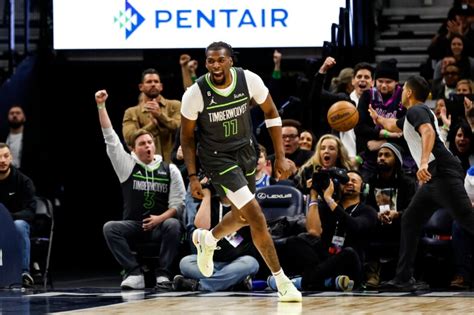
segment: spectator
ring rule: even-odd
[[[460,79],[460,72],[459,67],[455,64],[450,64],[446,66],[446,70],[443,75],[443,79],[438,85],[434,84],[432,88],[432,94],[435,99],[443,98],[446,100],[451,98],[451,95],[456,93],[456,87],[457,83]]]
[[[354,69],[349,67],[342,69],[337,77],[336,77],[331,80],[331,87],[330,89],[332,93],[343,93],[349,95],[351,94],[354,89],[352,82],[352,80],[354,76]]]
[[[301,125],[298,121],[291,119],[284,119],[282,122],[282,136],[285,156],[290,165],[291,173],[293,177],[297,172],[300,167],[311,157],[312,151],[302,150],[299,145],[299,138]],[[275,157],[274,153],[268,157],[272,166],[274,165]],[[276,178],[275,172],[272,177]]]
[[[454,127],[449,130],[448,136],[449,150],[456,156],[460,159],[462,167],[465,173],[469,169],[471,165],[474,165],[474,140],[472,131],[469,125],[465,120],[460,120]]]
[[[138,105],[128,108],[124,113],[122,130],[124,138],[129,147],[133,147],[132,139],[135,132],[139,129],[144,129],[148,131],[153,135],[156,149],[156,152],[162,156],[164,161],[168,163],[171,161],[171,153],[174,142],[174,136],[177,129],[180,125],[180,111],[181,103],[177,100],[169,100],[164,98],[161,94],[163,87],[158,73],[154,68],[143,70],[139,87],[141,93]]]
[[[435,66],[433,77],[433,85],[439,85],[443,79],[443,77],[446,71],[447,66],[452,64],[456,64],[456,59],[452,56],[446,56],[438,62]]]
[[[396,143],[403,148],[407,148],[401,132],[390,132],[375,125],[368,114],[369,104],[381,117],[389,117],[400,118],[405,115],[406,110],[401,104],[402,87],[399,83],[399,71],[397,67],[397,62],[394,58],[378,62],[375,72],[375,77],[376,87],[370,89],[364,92],[359,101],[358,109],[359,115],[359,120],[354,130],[356,135],[356,146],[360,159],[361,165],[360,170],[366,181],[376,172],[376,165],[377,153],[382,144],[389,142]],[[408,150],[404,150],[404,168],[407,173],[414,174],[416,166]]]
[[[378,286],[380,281],[381,266],[380,261],[381,258],[388,258],[392,259],[397,258],[400,235],[400,221],[403,211],[408,205],[416,190],[416,183],[413,177],[406,175],[402,168],[403,159],[402,158],[401,148],[397,145],[392,143],[384,143],[378,151],[377,162],[377,172],[369,180],[369,191],[367,195],[367,204],[378,210],[378,222],[375,230],[371,235],[369,244],[377,244],[377,246],[369,246],[368,257],[368,262],[366,266],[367,286],[374,288]],[[387,198],[380,198],[383,196],[387,196]]]
[[[220,240],[218,243],[220,250],[215,252],[214,259],[214,273],[209,277],[203,276],[199,270],[197,263],[197,254],[188,255],[181,259],[180,264],[181,275],[174,276],[173,287],[175,291],[222,291],[227,290],[243,282],[247,290],[251,290],[251,278],[258,272],[259,266],[257,261],[254,257],[256,252],[251,240],[249,227],[245,227],[232,234]],[[230,209],[229,205],[222,204],[219,197],[207,179],[201,182],[203,186],[203,199],[199,202],[197,213],[195,208],[193,214],[186,219],[193,221],[194,228],[210,229],[216,225]]]
[[[328,71],[336,65],[336,60],[332,57],[327,57],[319,69],[314,76],[309,96],[309,103],[312,104],[312,122],[313,132],[318,136],[329,133],[332,131],[327,121],[327,112],[331,105],[338,101],[343,100],[350,101],[349,93],[339,93],[337,94],[328,92],[323,88],[326,77]]]
[[[36,209],[35,188],[32,180],[16,168],[12,163],[13,158],[9,146],[5,143],[0,143],[0,205],[3,204],[10,213],[14,222],[15,226],[20,238],[22,261],[22,286],[29,287],[33,285],[34,281],[30,274],[30,226]]]
[[[322,117],[324,117],[324,124],[327,125],[327,111],[334,102],[343,100],[350,101],[357,107],[361,96],[364,91],[373,87],[373,67],[364,62],[358,63],[354,68],[353,73],[352,84],[353,88],[352,92],[348,95],[344,93],[332,94],[322,90],[324,74],[330,69],[335,66],[336,62],[333,57],[328,57],[323,64],[315,77],[315,83],[313,86],[313,98],[317,101],[318,94],[320,97],[321,107],[325,107],[321,113]],[[347,150],[353,166],[356,166],[360,158],[357,158],[356,141],[356,137],[354,129],[347,131],[338,133],[339,137]],[[330,132],[330,128],[326,128],[327,132]]]
[[[453,34],[450,40],[450,51],[449,55],[452,55],[455,59],[458,66],[460,70],[460,79],[474,79],[474,58],[468,56],[467,52],[465,50],[464,41],[464,37],[459,34]]]
[[[308,180],[312,179],[312,175],[318,168],[327,169],[335,167],[343,168],[347,170],[352,168],[347,152],[340,139],[331,134],[321,136],[316,146],[316,150],[313,155],[300,169],[297,178],[297,187],[304,193],[308,193],[307,184]]]
[[[307,130],[302,130],[299,137],[299,148],[303,150],[314,151],[315,143],[316,143],[316,139],[314,135],[311,131]]]
[[[21,106],[17,105],[13,105],[10,109],[8,113],[8,123],[10,128],[9,133],[6,139],[6,143],[9,147],[11,151],[13,159],[12,161],[12,165],[19,169],[21,168],[21,164],[23,152],[23,144],[24,126],[26,119],[24,112]]]
[[[127,153],[120,142],[118,135],[114,131],[105,106],[105,102],[108,97],[106,90],[99,90],[95,95],[100,123],[107,147],[107,152],[121,184],[124,202],[123,217],[121,221],[108,221],[103,228],[104,235],[109,248],[117,261],[124,268],[125,278],[121,284],[121,289],[144,289],[144,277],[136,258],[130,247],[130,243],[142,241],[157,241],[156,251],[159,256],[159,265],[156,270],[157,284],[169,281],[172,274],[172,265],[178,254],[178,250],[182,235],[182,226],[180,221],[174,217],[183,209],[185,192],[183,182],[179,171],[175,165],[164,162],[160,155],[155,155],[155,148],[153,137],[149,131],[139,129],[131,139],[132,154]]]
[[[308,233],[288,239],[287,244],[278,247],[282,262],[297,274],[302,274],[302,278],[296,278],[292,279],[297,286],[304,290],[324,290],[328,288],[346,291],[351,290],[354,284],[357,288],[361,283],[362,265],[368,232],[376,225],[377,215],[375,210],[362,202],[361,197],[363,186],[362,176],[357,172],[350,170],[347,174],[349,178],[347,184],[341,186],[341,200],[333,200],[335,186],[331,179],[329,185],[324,191],[324,195],[318,197],[317,189],[312,182],[307,183],[310,189],[310,197],[306,225]],[[273,281],[270,277],[268,282],[273,289]]]
[[[256,172],[255,176],[256,182],[256,189],[260,188],[275,184],[275,180],[268,174],[271,174],[271,164],[267,157],[267,153],[265,147],[259,144],[258,146],[259,148],[259,157],[257,161]],[[270,171],[269,173],[269,169],[270,167]]]

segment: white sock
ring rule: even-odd
[[[274,273],[273,274],[274,277],[276,282],[277,288],[278,286],[279,288],[282,283],[290,281],[288,277],[285,274],[283,270],[284,269],[280,269],[280,270]]]
[[[205,244],[208,246],[215,246],[219,240],[214,237],[212,233],[212,230],[210,230],[209,233],[206,234],[205,239]]]

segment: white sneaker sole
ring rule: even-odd
[[[193,232],[192,240],[197,250],[197,262],[199,270],[202,274],[203,276],[207,277],[211,277],[213,273],[214,266],[212,257],[210,261],[206,261],[206,263],[202,262],[205,258],[204,256],[204,252],[201,248],[201,246],[204,247],[206,246],[200,244],[201,236],[202,231],[198,229]]]

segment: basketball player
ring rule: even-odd
[[[427,288],[425,285],[417,286],[413,277],[414,262],[422,226],[430,217],[437,208],[448,208],[454,218],[470,233],[474,235],[474,212],[471,207],[471,203],[464,188],[464,173],[459,160],[448,151],[439,136],[439,129],[435,115],[424,102],[430,91],[429,86],[425,79],[419,76],[411,76],[405,83],[402,93],[402,105],[407,108],[406,116],[400,119],[380,117],[373,108],[369,106],[369,113],[375,123],[392,132],[398,132],[402,131],[411,153],[418,167],[417,178],[421,185],[402,216],[399,258],[395,278],[382,285],[381,289],[400,291],[411,291]]]
[[[254,196],[255,188],[256,153],[252,141],[252,130],[249,105],[252,99],[259,104],[265,115],[265,122],[271,136],[276,156],[274,166],[278,177],[285,178],[289,175],[289,167],[284,155],[281,131],[281,119],[270,95],[261,78],[250,71],[233,67],[233,52],[231,46],[223,42],[214,42],[206,48],[206,67],[209,72],[199,78],[183,95],[181,112],[182,116],[181,142],[193,197],[202,199],[202,188],[196,173],[196,145],[194,133],[197,126],[197,150],[202,167],[221,197],[225,197],[225,202],[231,204],[232,211],[225,215],[221,222],[210,231],[198,229],[193,233],[193,241],[197,248],[199,269],[204,276],[209,277],[213,272],[213,254],[218,240],[231,234],[246,225],[250,225],[252,237],[254,243],[275,277],[278,289],[279,300],[283,302],[300,302],[302,298],[301,294],[294,286],[282,270],[271,238],[268,232],[265,218]]]

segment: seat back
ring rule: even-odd
[[[430,237],[435,239],[444,240],[449,240],[451,239],[453,219],[449,211],[443,208],[439,208],[441,209],[436,210],[424,226],[424,236]]]
[[[294,216],[305,212],[303,193],[294,187],[283,185],[270,185],[272,186],[263,187],[257,190],[256,195],[256,199],[260,205],[267,221],[267,222],[285,216]]]

